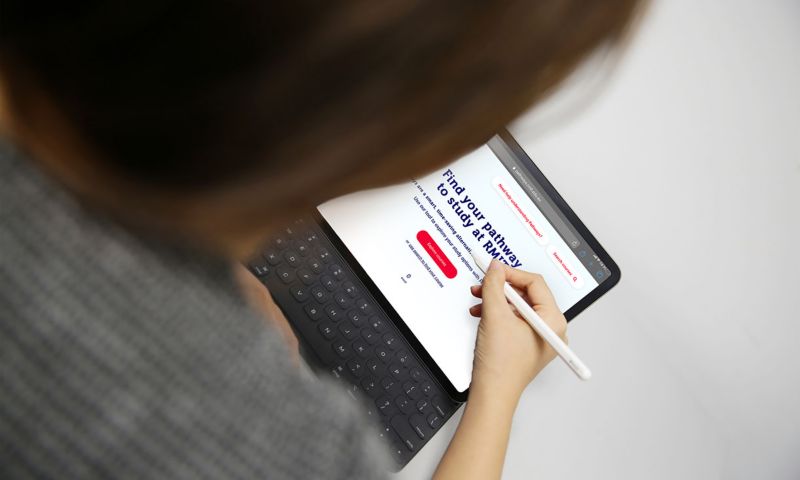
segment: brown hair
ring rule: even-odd
[[[64,181],[89,201],[138,223],[165,230],[213,232],[222,235],[250,235],[278,218],[349,190],[397,181],[432,169],[481,143],[557,85],[587,54],[598,47],[618,43],[635,12],[636,0],[470,1],[404,1],[396,0],[328,2],[242,0],[233,2],[142,0],[135,2],[61,2],[42,8],[27,0],[4,0],[0,13],[0,64],[14,115],[23,130],[56,150],[62,138],[44,128],[39,113],[52,110],[78,135],[82,153],[63,173]]]

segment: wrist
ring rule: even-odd
[[[499,383],[489,383],[477,381],[473,381],[470,387],[468,401],[468,405],[477,405],[488,408],[499,413],[506,412],[512,415],[515,411],[522,393],[521,390]]]

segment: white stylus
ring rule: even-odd
[[[558,355],[574,372],[581,380],[589,380],[591,377],[591,372],[588,368],[567,345],[531,307],[510,284],[504,281],[504,292],[507,299],[517,310],[533,329],[537,333],[555,350]],[[488,269],[488,264],[484,258],[480,255],[472,251],[472,256],[476,264],[485,274]]]

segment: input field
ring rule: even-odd
[[[549,241],[542,228],[543,222],[530,210],[526,212],[519,204],[516,198],[519,198],[516,193],[511,191],[510,183],[499,177],[495,177],[492,181],[492,185],[495,190],[508,208],[513,212],[515,216],[523,225],[528,233],[542,246],[548,245]]]
[[[555,265],[557,269],[567,281],[571,285],[578,290],[583,287],[584,281],[582,277],[576,270],[574,266],[570,262],[566,260],[565,255],[553,245],[547,248],[547,255]]]

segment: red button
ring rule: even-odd
[[[439,267],[444,275],[448,278],[454,278],[458,272],[455,267],[447,257],[439,246],[433,239],[427,231],[422,230],[417,233],[416,237],[417,239],[429,255]]]

